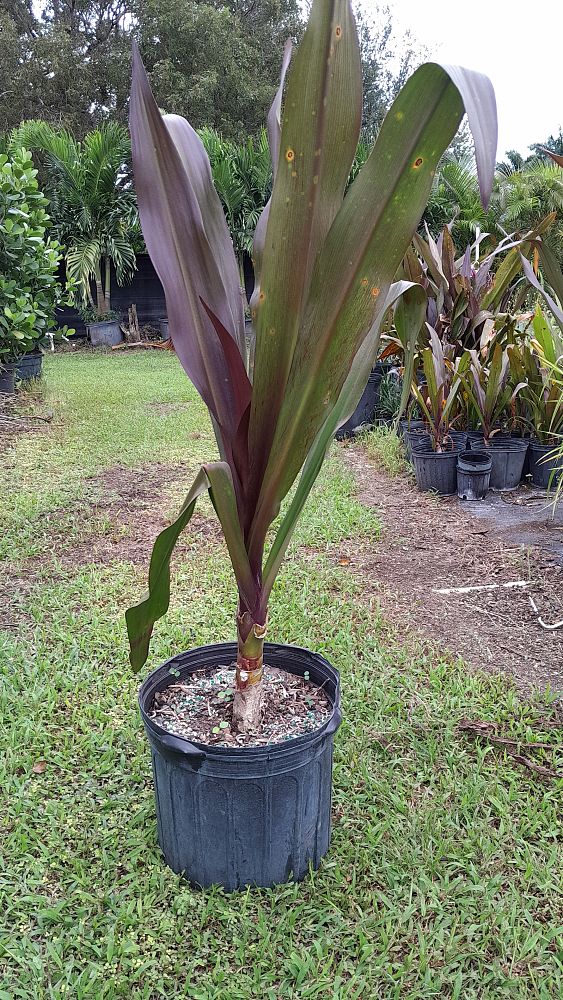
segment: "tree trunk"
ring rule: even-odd
[[[98,262],[96,266],[95,275],[96,292],[97,302],[97,314],[99,319],[108,312],[102,284],[101,269],[100,262]]]
[[[109,256],[106,256],[105,261],[105,277],[104,292],[106,304],[106,310],[108,313],[111,308],[111,277],[110,260]]]
[[[237,614],[238,638],[238,649],[236,671],[236,687],[233,706],[233,730],[240,732],[247,732],[259,729],[261,718],[263,690],[263,649],[266,624],[255,623],[249,611]]]

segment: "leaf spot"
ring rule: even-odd
[[[378,297],[380,293],[380,289],[378,287],[374,286],[371,289],[371,295],[374,299]]]
[[[295,156],[295,152],[292,148],[288,148],[286,151],[285,156],[288,163],[290,163],[294,160]]]
[[[397,121],[402,121],[404,118],[404,112],[400,111],[398,111],[397,113],[396,111],[395,117]]]
[[[319,177],[317,176],[319,175],[314,175],[313,178],[313,183],[314,185],[318,184]]]
[[[335,35],[337,39],[340,39],[342,35],[342,29],[341,25],[336,25],[335,30]]]
[[[265,294],[263,290],[261,290],[259,294],[259,302],[262,303],[265,299]]]
[[[365,277],[361,280],[361,284],[363,287],[367,287],[368,283],[368,279],[369,278]]]
[[[418,169],[423,163],[424,162],[422,157],[418,157],[415,161],[413,165],[413,169]]]
[[[291,174],[292,178],[297,178],[297,173],[294,169]]]

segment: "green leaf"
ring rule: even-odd
[[[328,449],[336,431],[352,414],[361,396],[378,353],[378,349],[381,323],[388,310],[402,297],[406,297],[406,307],[411,314],[405,324],[409,329],[414,352],[414,342],[424,316],[427,295],[419,284],[403,281],[392,285],[386,298],[380,305],[376,319],[356,356],[339,398],[320,431],[308,455],[296,490],[288,509],[283,517],[273,540],[264,569],[263,589],[266,598],[270,592],[303,507],[318,475]]]
[[[170,559],[179,536],[190,520],[198,497],[208,491],[222,527],[240,592],[250,607],[256,602],[256,584],[251,573],[238,516],[230,467],[224,462],[203,464],[176,520],[159,534],[154,544],[149,571],[149,594],[143,601],[127,610],[126,619],[130,648],[130,661],[135,671],[141,669],[148,656],[150,638],[155,622],[167,612],[170,600]]]
[[[281,499],[287,494],[327,414],[337,400],[353,360],[372,323],[380,295],[384,299],[409,244],[427,202],[436,165],[460,124],[464,109],[460,88],[473,112],[475,94],[480,93],[483,118],[492,117],[486,151],[488,188],[492,182],[493,154],[491,158],[491,139],[496,145],[496,120],[492,88],[487,78],[467,71],[455,71],[455,85],[449,71],[436,64],[426,64],[417,70],[402,89],[384,121],[373,150],[349,190],[318,255],[268,463],[250,538],[250,550],[258,549],[266,527],[278,511]]]
[[[348,0],[314,0],[308,25],[290,69],[284,104],[279,158],[267,225],[260,282],[260,299],[255,308],[256,347],[252,406],[249,431],[249,451],[252,457],[254,489],[258,489],[267,463],[279,413],[283,404],[291,363],[300,332],[302,314],[316,257],[342,201],[359,136],[361,113],[361,64],[356,29]]]

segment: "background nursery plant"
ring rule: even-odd
[[[49,333],[56,326],[55,309],[63,300],[63,289],[56,277],[61,254],[59,243],[49,235],[50,220],[46,210],[47,200],[39,189],[31,154],[21,147],[10,154],[0,154],[0,373],[45,343]]]
[[[174,544],[191,517],[198,497],[208,491],[225,535],[238,590],[238,648],[233,723],[239,730],[255,729],[260,723],[264,645],[269,597],[290,537],[335,432],[355,408],[377,352],[380,321],[396,297],[403,293],[417,332],[423,320],[424,293],[408,283],[392,282],[424,209],[436,166],[466,111],[475,140],[481,194],[486,203],[490,193],[496,148],[496,115],[493,91],[487,77],[454,67],[422,65],[404,86],[386,118],[372,151],[343,197],[359,138],[362,94],[357,34],[349,2],[315,0],[306,32],[291,66],[281,117],[283,85],[291,54],[286,46],[280,86],[267,122],[275,178],[271,198],[257,224],[254,243],[256,285],[251,306],[257,346],[252,384],[247,373],[243,313],[237,264],[203,144],[184,118],[160,115],[139,57],[135,53],[131,102],[132,154],[141,221],[147,247],[165,289],[170,332],[179,359],[210,410],[221,460],[203,465],[175,522],[158,535],[151,560],[148,597],[127,612],[132,664],[138,670],[146,660],[153,623],[167,611],[170,592],[169,561]],[[281,505],[301,472],[297,488],[279,521]]]

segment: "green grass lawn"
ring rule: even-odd
[[[540,728],[551,711],[548,699],[522,703],[506,680],[469,673],[464,664],[404,645],[335,557],[339,542],[354,535],[370,546],[380,544],[375,515],[361,508],[335,450],[320,479],[273,596],[269,628],[272,639],[307,645],[327,655],[342,673],[344,723],[336,739],[333,841],[323,867],[300,884],[227,896],[220,890],[194,891],[165,867],[158,849],[148,747],[136,705],[137,680],[129,671],[122,611],[144,590],[144,570],[126,559],[72,563],[73,547],[116,529],[119,511],[94,516],[104,470],[119,465],[139,469],[139,483],[153,466],[187,467],[154,497],[159,510],[170,513],[190,484],[190,471],[214,453],[213,438],[202,406],[172,355],[126,352],[116,355],[61,355],[47,359],[46,386],[53,419],[49,432],[25,435],[1,460],[2,578],[13,582],[13,618],[1,634],[0,877],[0,1000],[47,998],[242,1000],[373,998],[394,1000],[563,997],[561,809],[563,782],[543,782],[497,751],[467,741],[455,728],[462,717],[500,722],[505,735],[556,742],[556,731]],[[233,638],[234,589],[224,550],[201,538],[194,527],[176,563],[172,612],[156,629],[149,667],[180,648]]]

